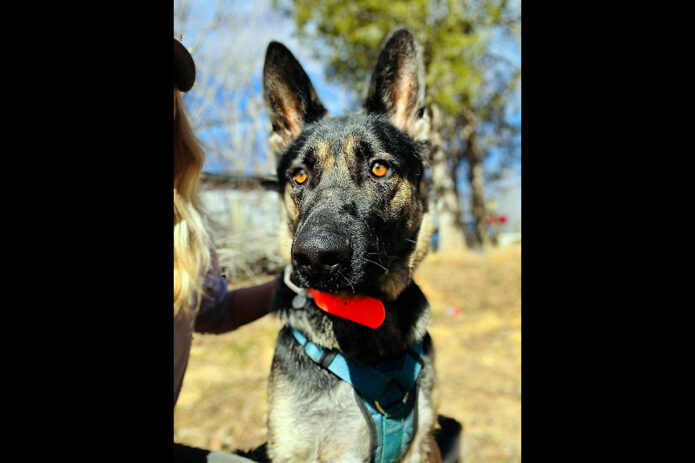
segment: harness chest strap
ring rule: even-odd
[[[421,358],[423,341],[414,344],[403,357],[392,361],[383,362],[373,367],[346,357],[334,350],[324,349],[308,340],[304,334],[293,328],[292,333],[307,355],[320,366],[330,371],[344,381],[353,386],[360,400],[358,401],[372,433],[372,462],[377,463],[399,461],[407,451],[417,428],[417,381],[424,363]]]

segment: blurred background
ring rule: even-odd
[[[414,33],[426,53],[427,101],[433,123],[430,138],[431,161],[427,169],[436,229],[429,254],[414,276],[430,301],[433,314],[430,329],[434,342],[441,393],[440,413],[456,418],[464,427],[462,450],[465,462],[515,462],[521,459],[521,95],[521,0],[420,0],[408,1],[276,0],[174,1],[174,34],[190,51],[196,63],[196,84],[184,97],[190,121],[207,154],[199,189],[223,270],[232,288],[269,281],[286,263],[287,241],[279,195],[271,188],[276,166],[267,144],[270,126],[262,99],[262,71],[266,47],[272,39],[284,43],[300,61],[331,116],[360,109],[381,41],[396,27],[406,26]],[[195,335],[188,369],[174,415],[175,441],[214,450],[248,449],[266,442],[267,381],[278,322],[270,316],[222,336]]]

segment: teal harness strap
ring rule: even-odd
[[[373,434],[373,449],[372,462],[377,463],[385,463],[398,461],[405,455],[414,436],[417,424],[417,380],[423,365],[422,356],[423,342],[421,341],[412,346],[404,357],[370,366],[356,360],[348,358],[333,350],[324,349],[309,341],[304,334],[293,328],[292,332],[295,338],[303,347],[305,352],[315,363],[328,370],[355,388],[363,405],[363,413],[369,417],[368,423]]]

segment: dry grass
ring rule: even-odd
[[[521,248],[517,245],[508,248],[491,250],[482,256],[468,253],[427,256],[414,278],[430,301],[433,315],[430,328],[436,351],[436,363],[440,384],[440,413],[455,418],[464,425],[464,462],[519,462],[521,452]],[[234,448],[249,449],[266,441],[267,383],[275,336],[281,325],[273,317],[266,317],[234,332],[219,336],[195,334],[187,373],[174,415],[175,441],[203,448],[229,450]],[[461,313],[454,316],[450,307],[458,307]]]

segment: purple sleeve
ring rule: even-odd
[[[227,280],[222,276],[215,251],[211,251],[212,265],[210,270],[205,278],[204,285],[204,291],[201,302],[201,305],[195,320],[195,331],[202,333],[213,333],[218,334],[233,330],[235,328],[232,324],[229,312],[232,292],[227,290]]]

